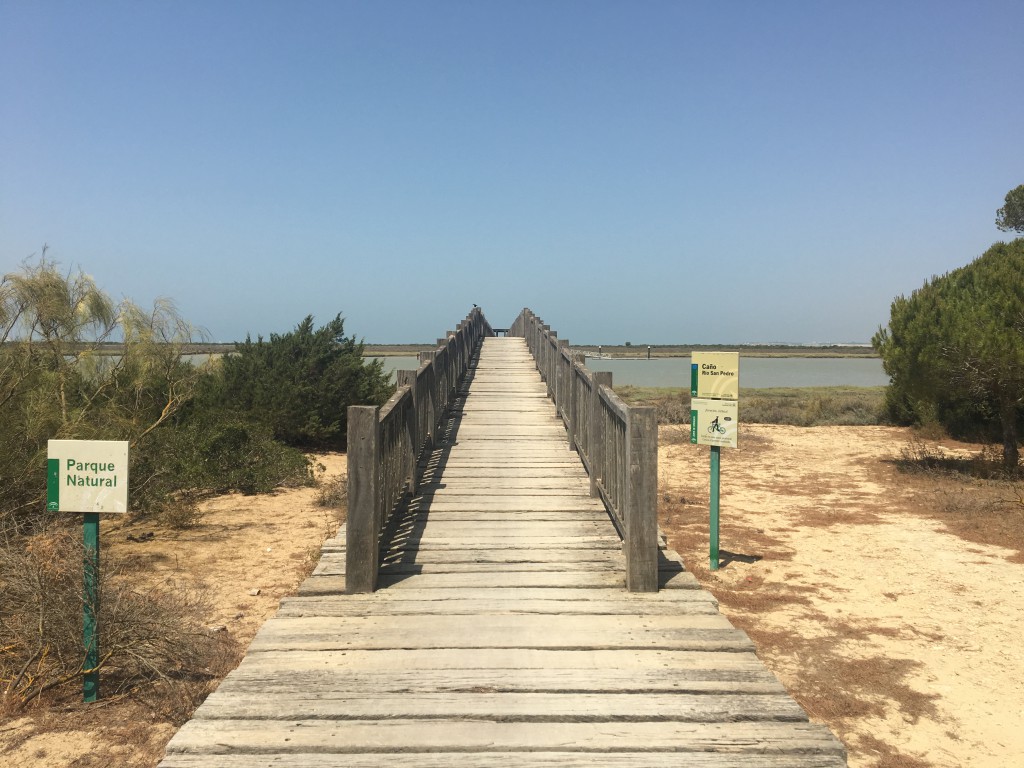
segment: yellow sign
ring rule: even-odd
[[[739,391],[739,354],[735,352],[693,352],[691,356],[691,397],[737,400]]]

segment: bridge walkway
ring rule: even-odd
[[[844,750],[827,729],[814,724],[754,655],[752,643],[719,613],[714,598],[700,588],[672,551],[663,549],[660,592],[631,594],[624,589],[621,540],[572,451],[522,338],[487,338],[451,415],[448,432],[429,457],[419,494],[396,516],[387,536],[379,590],[371,595],[344,595],[344,533],[326,543],[319,568],[261,629],[243,660],[171,741],[162,768],[417,766],[698,766],[702,768],[836,768],[846,765]]]

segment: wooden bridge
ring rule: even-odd
[[[170,742],[162,768],[450,766],[698,766],[702,768],[836,768],[846,765],[845,750],[825,727],[813,724],[756,657],[749,639],[730,624],[658,535],[656,524],[656,427],[651,409],[628,408],[612,393],[609,380],[572,360],[565,344],[526,309],[503,339],[495,336],[477,309],[412,371],[400,374],[398,392],[383,408],[351,409],[349,419],[349,517],[339,538],[327,541],[317,570],[260,630],[245,658]]]

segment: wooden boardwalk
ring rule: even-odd
[[[522,338],[487,338],[451,418],[449,432],[430,457],[420,492],[389,528],[379,591],[365,595],[344,595],[344,533],[326,543],[319,568],[256,636],[245,658],[170,742],[162,768],[239,767],[418,766],[699,766],[703,768],[836,768],[846,765],[844,749],[825,727],[814,725],[755,656],[749,639],[719,614],[714,598],[700,588],[672,551],[663,551],[659,593],[625,592],[621,542],[600,501],[591,498],[587,476],[572,451]]]

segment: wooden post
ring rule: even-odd
[[[605,428],[604,417],[600,400],[600,386],[612,387],[612,372],[593,372],[591,399],[589,404],[588,415],[590,422],[590,454],[588,458],[591,464],[590,481],[591,497],[600,497],[598,485],[604,471],[605,455]]]
[[[548,359],[550,356],[550,351],[551,337],[550,326],[541,323],[540,328],[541,332],[539,338],[540,354],[538,358],[539,369],[547,387],[548,394],[551,395],[551,386],[550,377],[548,371]]]
[[[380,507],[381,492],[377,470],[380,464],[380,439],[379,406],[350,406],[348,410],[347,443],[348,471],[348,507],[346,527],[346,592],[350,594],[373,592],[376,588],[379,563]]]
[[[579,394],[576,380],[577,374],[577,364],[570,354],[569,358],[567,379],[568,411],[568,423],[567,428],[569,439],[569,448],[573,451],[577,451],[578,424],[578,400]]]
[[[419,352],[419,361],[421,365],[425,363],[429,364],[429,371],[425,374],[427,391],[425,399],[425,406],[427,413],[424,422],[427,426],[427,434],[423,436],[426,451],[433,450],[438,419],[437,410],[436,379],[436,367],[435,362],[436,350]]]
[[[657,423],[654,407],[631,407],[628,411],[626,454],[626,464],[628,472],[624,521],[626,548],[627,590],[634,592],[658,592],[657,487]]]
[[[405,426],[408,444],[406,459],[407,485],[408,492],[415,495],[417,488],[417,463],[419,450],[421,446],[421,437],[418,433],[418,412],[416,396],[417,371],[411,370],[398,370],[396,374],[396,383],[399,388],[406,386],[410,387],[410,407],[406,409],[406,422]]]
[[[560,339],[555,339],[554,353],[553,386],[554,394],[556,405],[556,414],[560,411],[567,417],[566,409],[567,405],[567,399],[565,389],[563,348],[568,347],[568,340]]]

